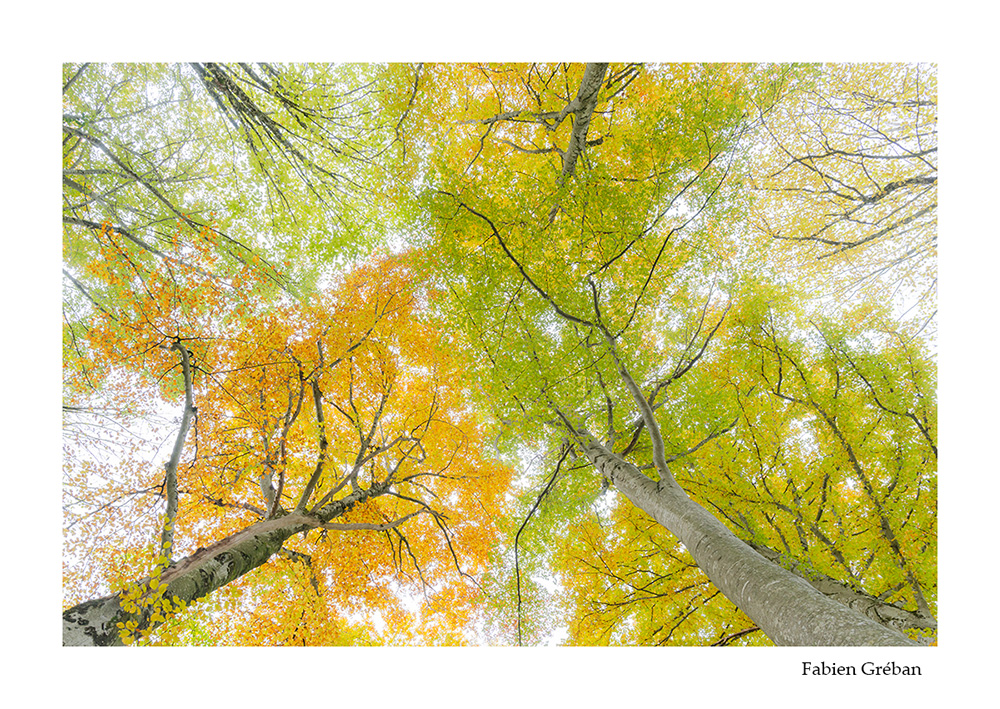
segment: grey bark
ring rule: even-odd
[[[180,429],[175,440],[171,455],[165,466],[164,495],[167,501],[166,516],[161,536],[161,555],[169,559],[174,537],[173,533],[178,507],[177,470],[185,441],[195,413],[190,355],[186,347],[177,339],[170,348],[180,353],[185,391],[185,402]]]
[[[563,167],[559,182],[563,182],[574,173],[576,161],[586,145],[587,135],[593,112],[596,106],[600,87],[603,81],[609,63],[587,63],[584,73],[576,98],[564,109],[563,114],[573,113],[574,117],[572,130],[567,148],[563,156]]]
[[[167,568],[160,577],[160,584],[166,584],[165,598],[171,599],[175,597],[188,603],[203,597],[265,563],[282,548],[283,543],[296,534],[316,528],[343,514],[360,501],[384,493],[389,487],[382,484],[349,495],[325,506],[315,514],[295,513],[257,523],[185,558]],[[149,613],[129,614],[122,609],[120,593],[84,602],[63,612],[63,646],[105,646],[122,645],[117,623],[135,619],[140,629],[151,629],[160,623],[149,622]]]
[[[932,616],[919,610],[913,611],[902,608],[886,601],[859,591],[840,581],[801,564],[795,559],[772,549],[749,542],[751,547],[767,559],[788,569],[796,575],[801,577],[826,596],[886,626],[902,631],[906,629],[920,629],[937,630],[937,620]]]
[[[593,112],[596,107],[600,88],[609,63],[588,63],[585,67],[584,74],[576,97],[563,109],[552,126],[558,126],[568,115],[573,114],[573,125],[568,145],[562,156],[563,167],[557,183],[562,186],[574,173],[577,160],[587,145],[587,135]],[[551,224],[559,210],[558,200],[551,208],[548,216]]]
[[[755,622],[778,645],[868,646],[917,645],[905,636],[825,596],[802,578],[769,561],[729,531],[722,523],[689,497],[672,478],[654,482],[632,465],[604,447],[593,436],[583,433],[577,437],[588,460],[632,502],[677,536],[716,587]]]

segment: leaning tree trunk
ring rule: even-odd
[[[316,528],[343,514],[356,504],[385,491],[389,487],[383,484],[359,491],[327,505],[313,514],[293,513],[259,522],[194,553],[167,567],[156,581],[156,592],[150,589],[150,578],[138,582],[147,598],[153,595],[172,600],[176,598],[186,604],[203,597],[265,563],[282,548],[283,543],[296,534]],[[85,602],[63,611],[63,646],[106,646],[123,644],[118,623],[133,622],[136,629],[146,632],[163,622],[155,618],[155,608],[149,604],[131,612],[125,607],[128,603],[122,592]]]
[[[803,579],[766,559],[738,538],[716,518],[689,497],[673,479],[655,483],[631,464],[607,449],[590,435],[578,438],[588,460],[632,502],[677,536],[715,586],[750,618],[778,645],[875,646],[916,644],[900,633],[884,626],[822,594]]]
[[[574,121],[568,145],[563,156],[563,168],[559,179],[560,185],[573,175],[576,163],[587,144],[587,133],[597,102],[600,88],[604,78],[608,65],[607,63],[588,63],[585,68],[584,74],[575,100],[569,103],[562,114],[573,113]]]

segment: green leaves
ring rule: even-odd
[[[808,91],[821,92],[839,71],[758,66],[644,66],[622,91],[602,90],[587,147],[571,180],[559,185],[560,132],[544,123],[565,105],[540,78],[557,76],[574,91],[583,67],[480,67],[461,75],[478,102],[462,102],[435,162],[438,187],[430,202],[438,230],[430,266],[447,285],[450,317],[479,364],[483,400],[505,421],[522,421],[522,441],[554,450],[561,434],[560,415],[576,417],[648,472],[651,442],[622,379],[611,347],[655,412],[667,455],[682,486],[746,540],[794,553],[800,562],[877,595],[899,583],[907,604],[923,613],[934,575],[905,538],[932,535],[928,458],[937,455],[925,371],[926,351],[902,334],[888,336],[883,303],[832,313],[824,322],[797,283],[804,272],[794,270],[774,246],[753,240],[746,219],[760,208],[751,178],[764,156],[752,132]],[[740,625],[731,608],[710,621],[718,603],[708,591],[668,612],[658,627],[634,624],[662,601],[628,595],[637,539],[625,530],[628,506],[614,496],[530,521],[551,530],[572,528],[552,562],[575,595],[575,642],[704,642]],[[604,504],[616,521],[608,539],[581,547],[578,537]],[[666,557],[644,572],[692,590],[705,581],[682,575],[683,563]],[[923,381],[919,403],[894,398],[907,378]],[[775,194],[797,195],[791,173],[771,176]],[[588,604],[620,582],[619,595],[597,616]],[[579,560],[605,567],[607,574],[591,576]],[[444,94],[434,105],[448,117],[451,97]],[[911,455],[925,462],[907,466],[919,479],[900,472]],[[864,544],[890,553],[865,559]],[[871,512],[875,525],[855,518],[856,509]],[[541,488],[540,476],[525,494],[533,500]],[[864,120],[846,108],[842,120]],[[911,514],[905,524],[896,514],[903,508]],[[909,343],[903,356],[892,343]],[[625,626],[646,630],[621,635]]]
[[[606,484],[578,452],[573,429],[580,425],[654,481],[676,479],[687,494],[770,560],[878,603],[891,602],[914,628],[932,627],[936,596],[936,374],[933,337],[936,156],[934,70],[900,65],[829,66],[576,64],[296,65],[203,63],[187,66],[64,66],[64,223],[66,396],[83,399],[123,374],[175,401],[180,393],[161,350],[174,338],[189,340],[198,368],[199,446],[212,475],[198,508],[204,543],[233,532],[260,503],[257,480],[265,471],[282,484],[353,490],[361,481],[394,474],[374,457],[406,455],[428,467],[389,503],[355,510],[353,541],[331,526],[338,554],[319,553],[312,540],[287,551],[297,564],[245,586],[274,610],[275,626],[236,622],[231,637],[297,643],[369,641],[390,636],[323,618],[318,589],[333,588],[343,604],[376,603],[370,551],[383,541],[396,566],[424,584],[420,547],[448,566],[453,541],[427,546],[445,519],[422,511],[405,545],[390,525],[454,463],[479,486],[446,524],[474,553],[492,589],[490,640],[538,642],[565,627],[571,644],[767,643],[761,632],[710,583],[687,549]],[[386,605],[387,624],[409,641],[453,642],[475,623],[472,590],[430,591],[420,626],[397,605]],[[482,450],[493,446],[524,473],[508,491]],[[193,620],[184,631],[200,641],[212,633]],[[429,426],[445,401],[453,402],[438,430]],[[281,602],[285,580],[305,595]],[[423,420],[393,398],[422,403]],[[582,90],[595,75],[603,77],[594,96]],[[496,545],[492,524],[501,524],[509,538]],[[135,399],[133,388],[100,393]]]

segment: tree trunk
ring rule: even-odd
[[[798,566],[799,560],[764,546],[748,542],[752,548],[770,561],[790,570],[796,575],[801,577],[824,595],[855,611],[864,615],[887,627],[903,632],[907,629],[924,629],[937,630],[937,621],[933,616],[919,610],[907,610],[888,602],[854,589],[841,581],[804,566]]]
[[[904,635],[880,624],[822,594],[803,579],[766,559],[734,535],[717,519],[689,497],[674,480],[656,483],[643,474],[633,465],[611,452],[590,435],[580,438],[587,459],[633,503],[677,536],[716,587],[755,622],[777,645],[873,646],[896,645],[917,645]]]
[[[576,162],[586,145],[587,134],[593,113],[596,106],[600,87],[609,63],[587,63],[576,99],[568,105],[565,111],[574,114],[574,121],[569,142],[563,157],[563,167],[560,178],[561,184],[574,174]]]
[[[187,604],[203,597],[265,563],[282,548],[283,543],[296,534],[315,528],[343,514],[355,504],[369,497],[376,497],[388,489],[388,485],[381,484],[351,494],[327,505],[313,514],[294,513],[259,522],[196,552],[165,569],[159,579],[159,586],[166,586],[162,596],[167,599],[176,598]],[[128,612],[122,606],[122,592],[85,602],[63,611],[63,646],[99,646],[122,645],[118,623],[134,621],[139,629],[145,631],[161,624],[151,619],[152,612],[148,607],[138,612]],[[150,582],[148,578],[140,582],[144,587]]]

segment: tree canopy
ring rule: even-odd
[[[617,645],[924,644],[937,640],[936,69],[927,65],[638,64],[632,63],[301,65],[195,63],[187,65],[65,65],[64,70],[64,642],[71,644],[541,644]]]

